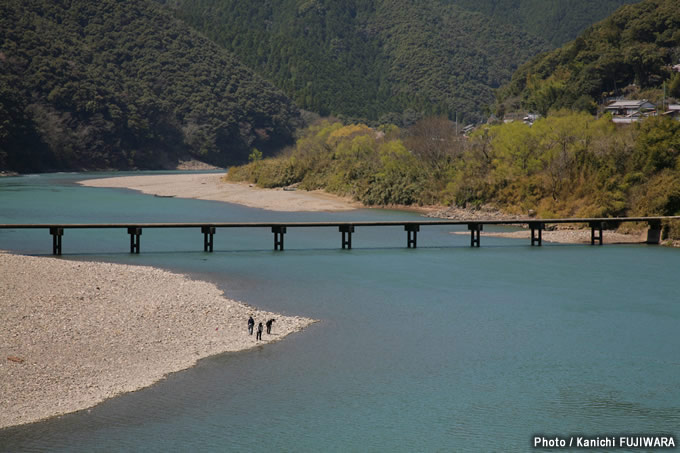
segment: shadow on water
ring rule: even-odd
[[[332,252],[336,251],[345,254],[375,251],[387,251],[406,250],[410,253],[415,253],[419,250],[474,250],[483,248],[488,249],[527,249],[537,251],[553,248],[586,248],[595,247],[588,244],[560,243],[553,243],[537,247],[517,243],[521,239],[510,239],[515,242],[511,244],[492,244],[479,247],[472,247],[468,245],[432,246],[419,246],[415,248],[409,248],[396,246],[390,247],[352,247],[351,249],[331,248],[288,248],[282,251],[267,249],[254,249],[220,250],[216,249],[212,252],[198,251],[161,251],[157,250],[146,252],[142,250],[139,254],[121,251],[101,253],[97,252],[77,252],[71,253],[63,252],[59,257],[51,253],[22,253],[26,255],[41,257],[83,258],[114,259],[118,257],[128,257],[132,259],[136,256],[142,255],[159,257],[166,256],[175,256],[179,254],[190,256],[203,256],[206,261],[212,256],[253,255],[257,254],[271,256],[278,256],[284,254],[308,254]],[[657,247],[643,244],[620,243],[622,244],[608,244],[607,247]]]
[[[137,254],[126,252],[108,252],[104,254],[96,252],[92,252],[62,253],[61,257],[104,257],[108,256],[113,257],[127,256],[132,257],[136,255],[149,255],[157,256],[183,254],[189,256],[201,255],[206,257],[222,255],[253,254],[265,254],[269,256],[275,256],[284,254],[326,252],[331,252],[335,251],[346,254],[374,251],[384,251],[407,250],[411,253],[417,253],[418,250],[458,250],[475,249],[471,247],[463,245],[454,245],[450,246],[419,246],[416,248],[410,248],[394,246],[392,247],[352,247],[351,249],[331,248],[288,248],[283,251],[278,251],[270,249],[255,249],[221,250],[216,249],[212,252],[196,251],[160,251],[156,250],[148,252],[141,251]],[[523,248],[526,246],[519,244],[496,244],[483,246],[483,248],[498,249],[504,249]],[[586,247],[582,244],[556,244],[548,247]],[[30,256],[55,257],[52,253],[31,253]],[[531,249],[539,250],[541,247],[532,247]],[[622,246],[631,245],[629,244],[616,244]]]

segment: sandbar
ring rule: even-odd
[[[192,174],[127,176],[84,180],[79,183],[85,186],[94,187],[125,188],[140,191],[144,193],[164,197],[175,197],[226,202],[274,211],[299,212],[330,211],[346,211],[361,208],[361,204],[350,199],[334,195],[321,191],[288,190],[278,189],[263,189],[247,183],[234,183],[222,181],[222,174],[206,174],[194,173]]]
[[[591,229],[557,229],[555,230],[542,230],[542,241],[547,242],[571,244],[591,244]],[[621,233],[614,231],[603,231],[603,244],[633,244],[646,243],[647,232],[643,231],[639,233]],[[523,239],[530,240],[531,236],[530,230],[521,230],[512,232],[482,232],[481,236]],[[455,232],[454,234],[470,236],[470,232]]]
[[[27,423],[88,408],[116,395],[144,388],[162,379],[168,374],[192,367],[199,359],[217,354],[262,346],[301,330],[315,321],[305,317],[289,316],[258,310],[243,303],[228,299],[217,286],[158,268],[16,255],[0,251],[0,379],[0,428]],[[247,319],[250,314],[259,323],[275,317],[271,336],[263,332],[263,341],[256,341],[255,336],[247,334]]]

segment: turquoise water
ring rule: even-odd
[[[416,250],[407,250],[404,228],[356,228],[352,250],[341,250],[337,229],[288,229],[285,252],[273,252],[273,236],[269,230],[217,230],[214,254],[202,253],[203,238],[199,230],[144,230],[140,255],[130,255],[128,234],[122,230],[65,231],[63,260],[98,260],[163,267],[217,283],[231,297],[267,309],[315,318],[322,321],[274,345],[205,359],[192,369],[174,374],[148,389],[118,397],[88,410],[36,424],[0,430],[0,451],[239,451],[265,448],[275,451],[529,451],[532,435],[608,435],[626,433],[680,433],[680,301],[677,282],[680,251],[654,246],[608,246],[548,245],[530,248],[529,241],[482,237],[482,248],[469,248],[469,236],[450,235],[451,228],[422,228]],[[158,198],[125,190],[84,188],[73,184],[84,175],[45,175],[0,179],[0,222],[89,222],[377,220],[416,219],[416,214],[395,211],[363,210],[341,213],[277,213],[206,201]],[[0,231],[0,248],[31,254],[51,254],[51,238],[46,230]]]

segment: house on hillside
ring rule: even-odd
[[[673,118],[679,121],[680,121],[680,104],[672,104],[668,106],[668,110],[667,111],[663,113],[663,115],[672,117]]]
[[[541,117],[540,114],[532,113],[528,113],[527,115],[523,117],[523,122],[529,126],[533,125],[534,122]]]
[[[656,106],[652,103],[646,100],[620,100],[612,103],[605,107],[605,111],[611,113],[613,117],[613,122],[618,123],[632,123],[656,114]]]
[[[678,72],[680,72],[680,64],[679,64],[672,66],[672,70]]]

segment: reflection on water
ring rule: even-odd
[[[0,431],[0,451],[222,451],[267,448],[277,451],[505,451],[528,450],[532,434],[676,433],[680,420],[679,300],[674,275],[680,261],[678,251],[649,246],[528,246],[527,241],[483,237],[480,249],[470,249],[468,236],[451,235],[446,228],[421,228],[417,250],[406,249],[406,232],[397,228],[356,228],[352,250],[340,250],[340,233],[331,229],[288,230],[285,252],[274,252],[270,230],[221,231],[215,237],[215,253],[203,254],[201,233],[178,230],[144,232],[141,255],[128,255],[127,233],[111,231],[67,231],[64,240],[65,259],[91,259],[160,266],[218,283],[229,296],[266,309],[318,318],[321,322],[279,344],[210,358],[147,389],[112,399],[90,410],[39,423]],[[4,191],[0,179],[0,205],[7,209],[4,222],[135,221],[390,220],[415,218],[415,214],[378,210],[307,214],[276,213],[211,202],[150,197],[128,191],[75,187],[71,183],[77,176],[51,175],[37,178],[12,178],[15,191]],[[46,232],[0,231],[0,247],[31,253],[49,254],[52,239]]]

